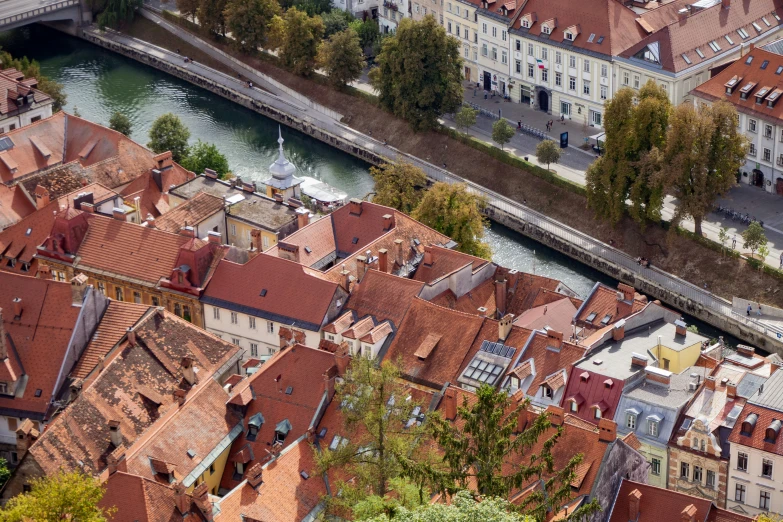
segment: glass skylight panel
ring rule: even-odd
[[[764,17],[762,17],[762,20],[767,27],[770,27],[771,25],[769,21]]]
[[[755,22],[753,22],[752,25],[759,33],[762,32],[762,28]]]
[[[721,50],[721,49],[717,43],[717,42],[713,40],[714,41],[709,42],[709,45],[712,50],[717,53],[717,52]]]
[[[692,63],[688,56],[684,53],[681,55],[683,59],[686,63],[686,64],[690,64]]]
[[[702,51],[698,48],[696,48],[695,51],[698,56],[703,59],[705,56]]]
[[[766,69],[769,63],[769,61],[768,60],[764,60],[761,65],[760,67],[762,70]]]
[[[587,41],[588,43],[592,43],[595,37],[595,33],[591,33]]]
[[[739,28],[737,31],[739,35],[740,35],[742,39],[746,39],[750,36],[744,28]]]
[[[734,45],[734,43],[732,39],[731,39],[729,35],[726,35],[725,38],[730,45]]]
[[[783,71],[783,66],[778,66],[778,67],[775,73],[776,75],[780,75]]]

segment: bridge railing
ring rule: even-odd
[[[79,4],[79,0],[64,0],[64,1],[53,3],[24,12],[2,18],[0,18],[0,27],[9,24],[42,15],[48,13],[56,11]]]

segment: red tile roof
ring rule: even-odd
[[[781,421],[781,412],[765,408],[756,404],[746,403],[732,430],[728,440],[733,444],[746,446],[777,455],[783,455],[783,435],[778,435],[773,439],[766,439],[767,428],[776,420]],[[745,435],[743,431],[743,422],[751,415],[756,415],[756,420],[755,425],[749,435]],[[781,431],[779,427],[777,431]]]
[[[14,143],[14,147],[0,153],[0,181],[6,184],[23,177],[58,164],[63,161],[65,113],[59,112],[50,117],[9,132],[4,135]],[[52,153],[45,157],[35,146],[30,138],[36,138]]]
[[[52,103],[52,98],[45,93],[37,89],[38,81],[34,78],[30,78],[24,79],[24,75],[20,72],[13,68],[11,68],[0,71],[0,91],[7,95],[0,98],[0,113],[5,117],[23,113],[30,109],[30,104],[26,101],[21,108],[17,105],[16,100],[18,96],[22,96],[33,95],[33,103],[35,107],[40,107],[46,104]]]
[[[329,255],[336,251],[335,241],[332,223],[328,216],[313,222],[290,235],[286,236],[284,242],[290,245],[294,245],[299,247],[299,257],[300,263],[306,266],[312,266]],[[263,253],[275,257],[279,255],[278,247],[274,246]],[[308,248],[311,252],[306,252]]]
[[[344,304],[345,292],[336,284],[314,276],[310,270],[294,262],[268,255],[258,255],[243,265],[224,260],[220,262],[202,297],[204,303],[238,310],[290,324],[315,331],[332,319],[330,315],[338,311],[331,308],[333,301],[340,299]],[[242,281],[242,285],[236,285],[237,281]]]
[[[296,345],[280,352],[263,365],[251,377],[236,385],[232,391],[232,398],[251,392],[244,418],[249,419],[258,413],[264,418],[255,440],[249,440],[247,430],[234,441],[231,448],[229,458],[248,447],[254,463],[265,463],[269,456],[267,449],[274,440],[276,425],[287,418],[292,428],[285,440],[285,445],[293,442],[314,426],[319,409],[324,409],[333,392],[333,384],[326,386],[336,375],[334,354],[300,345]],[[234,479],[234,467],[227,464],[221,482],[221,487],[228,489],[234,488],[244,478]],[[246,472],[252,464],[245,466]],[[329,397],[325,397],[327,389]]]
[[[425,247],[425,253],[427,252],[431,255],[432,263],[426,264],[422,260],[413,276],[413,280],[431,283],[471,263],[473,271],[488,263],[486,260],[456,251],[435,245]]]
[[[423,283],[380,272],[376,270],[369,270],[359,285],[354,286],[352,292],[345,309],[354,310],[359,318],[369,315],[373,316],[378,321],[391,320],[395,326],[399,326],[413,298],[418,295],[424,285]]]
[[[0,184],[0,231],[18,222],[22,219],[36,210],[35,206],[24,193],[19,186],[10,187]]]
[[[197,195],[193,198],[168,211],[154,222],[155,228],[173,233],[179,233],[184,226],[194,226],[198,224],[217,213],[222,211],[224,207],[223,199],[204,192]]]
[[[59,390],[54,389],[81,308],[73,305],[70,284],[0,272],[0,307],[3,311],[2,324],[6,333],[5,341],[11,369],[18,379],[23,374],[28,376],[23,395],[18,397],[0,395],[0,411],[22,411],[35,420],[43,420],[52,398]],[[12,300],[21,297],[22,313],[18,320],[14,315],[14,306]]]
[[[559,350],[548,349],[557,342],[549,338],[546,334],[536,331],[533,337],[519,358],[520,362],[533,361],[533,367],[535,371],[535,376],[528,387],[527,394],[535,395],[541,385],[547,382],[554,391],[564,384],[563,371],[567,371],[569,384],[572,380],[572,365],[584,356],[587,348],[566,342],[561,343]]]
[[[550,303],[538,306],[524,312],[518,317],[514,319],[514,324],[532,329],[543,329],[548,327],[560,332],[567,333],[572,329],[572,321],[577,309],[571,299],[559,294],[561,299]]]
[[[175,164],[160,171],[160,186],[151,170],[145,171],[123,188],[121,193],[128,205],[133,205],[137,196],[139,200],[139,209],[141,220],[146,220],[150,215],[154,218],[168,213],[170,209],[166,193],[172,185],[179,185],[194,178],[193,174]],[[173,226],[170,221],[168,225],[160,226],[156,223],[156,227],[178,233],[179,229],[169,230]],[[189,216],[178,213],[171,218],[188,219]],[[196,212],[195,219],[206,210],[202,209]],[[191,224],[198,221],[189,221]]]
[[[585,301],[576,319],[580,324],[594,329],[601,328],[608,324],[612,324],[642,309],[647,303],[647,298],[636,293],[633,288],[620,283],[617,290],[602,284],[597,285]],[[592,321],[588,322],[587,317],[593,313],[596,314]],[[609,318],[608,323],[601,323],[607,314]]]
[[[561,405],[570,412],[569,399],[579,396],[584,399],[584,403],[580,404],[577,412],[572,412],[575,416],[588,421],[595,421],[594,406],[601,408],[603,418],[614,419],[614,414],[622,394],[624,383],[618,379],[614,379],[611,387],[607,388],[604,383],[608,378],[600,374],[585,370],[577,369],[570,375]],[[587,381],[583,381],[581,376],[586,373],[588,377]]]
[[[384,359],[395,361],[400,359],[402,372],[408,379],[431,387],[440,388],[447,381],[454,382],[461,368],[466,364],[474,340],[482,326],[484,319],[478,316],[450,310],[428,302],[418,298],[414,298]],[[415,355],[426,339],[434,336],[441,336],[424,360]]]
[[[174,487],[145,478],[123,472],[118,472],[110,476],[106,484],[105,494],[98,505],[103,509],[116,508],[115,513],[109,518],[113,522],[182,522],[185,518],[177,506],[176,495]],[[184,493],[187,499],[185,503],[189,514],[186,520],[194,522],[207,520],[194,502],[190,494]]]

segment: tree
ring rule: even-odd
[[[507,500],[496,497],[483,498],[480,502],[476,500],[471,492],[463,490],[456,493],[452,499],[452,503],[447,505],[439,503],[423,505],[412,509],[403,506],[397,509],[392,515],[386,514],[359,520],[365,522],[472,522],[476,521],[497,522],[533,522],[533,518],[514,512],[513,507]]]
[[[406,17],[399,24],[395,34],[384,39],[380,53],[376,59],[378,66],[370,72],[371,85],[378,91],[381,105],[392,113],[409,121],[414,129],[428,129],[437,126],[439,117],[445,113],[453,113],[462,103],[463,94],[462,81],[462,64],[459,41],[447,34],[444,28],[435,21],[434,17],[426,17],[419,22]]]
[[[455,115],[455,122],[459,128],[463,128],[467,135],[471,126],[476,125],[478,110],[474,109],[470,106],[464,105],[460,109]]]
[[[456,248],[462,252],[487,259],[491,259],[491,251],[489,245],[482,241],[487,224],[487,220],[483,213],[487,204],[486,199],[469,192],[466,185],[462,183],[451,184],[439,182],[433,185],[424,195],[420,203],[411,216],[415,219],[456,241],[460,245]]]
[[[225,35],[226,27],[224,12],[226,8],[227,0],[200,0],[197,12],[197,16],[199,23],[203,29],[209,33],[213,33],[221,35]]]
[[[115,28],[124,23],[132,21],[136,10],[142,6],[142,0],[107,0],[104,9],[98,16],[97,21],[99,28],[103,29],[108,26],[109,27]]]
[[[716,199],[727,192],[736,182],[736,173],[745,160],[748,140],[737,131],[738,116],[733,106],[726,102],[719,102],[709,106],[702,105],[698,109],[687,103],[677,107],[671,115],[666,147],[663,157],[666,189],[679,200],[672,221],[675,226],[685,217],[692,217],[695,224],[695,234],[702,235],[702,218],[711,210]]]
[[[47,77],[39,75],[37,76],[38,82],[38,89],[50,96],[53,101],[52,109],[53,113],[59,112],[66,103],[67,96],[64,92],[64,86],[58,82]]]
[[[336,8],[335,8],[330,11],[321,15],[324,25],[324,36],[327,38],[348,28],[350,24],[354,21],[354,17],[349,12]],[[358,25],[362,25],[360,20]]]
[[[7,461],[3,458],[0,458],[0,489],[7,481],[11,475],[11,471],[9,470]]]
[[[312,73],[317,63],[318,48],[324,33],[324,26],[320,16],[310,17],[304,12],[292,7],[282,16],[275,16],[272,22],[272,45],[279,50],[279,55],[284,65],[290,68],[294,73],[305,76]]]
[[[666,91],[650,79],[638,92],[628,88],[621,89],[605,105],[604,119],[605,125],[605,153],[590,166],[586,173],[586,185],[589,205],[599,216],[607,219],[614,225],[628,212],[639,223],[659,220],[664,194],[656,149],[661,150],[665,146],[667,129],[671,107]],[[631,207],[627,209],[626,201],[630,199]]]
[[[340,483],[334,488],[342,494],[330,497],[330,511],[339,512],[353,508],[356,503],[370,495],[383,499],[390,491],[390,484],[393,479],[400,477],[402,470],[401,461],[410,462],[423,458],[426,449],[425,436],[420,420],[413,412],[419,404],[411,398],[410,390],[399,381],[399,369],[393,362],[383,361],[379,366],[375,360],[365,356],[357,355],[352,360],[342,382],[337,385],[335,400],[341,405],[340,411],[343,419],[343,427],[328,446],[316,455],[316,462],[319,473],[334,468],[344,469],[351,478],[350,483]]]
[[[722,247],[722,253],[724,252],[725,244],[729,237],[728,230],[726,227],[721,227],[719,231],[718,237]]]
[[[154,122],[149,132],[150,141],[147,145],[153,152],[160,153],[171,151],[174,161],[180,162],[187,156],[188,150],[188,140],[190,137],[190,132],[177,116],[171,113],[166,113],[157,118]]]
[[[198,174],[203,173],[206,168],[216,171],[220,178],[224,178],[229,171],[229,166],[227,158],[221,153],[214,144],[204,142],[199,139],[196,144],[189,148],[187,155],[182,162],[183,167]]]
[[[750,224],[746,230],[742,232],[742,237],[744,241],[743,247],[751,250],[751,257],[754,258],[756,249],[757,251],[763,246],[767,246],[767,239],[764,233],[763,229],[759,223],[754,221]]]
[[[388,206],[407,214],[411,214],[420,202],[427,185],[427,178],[423,171],[409,163],[386,163],[378,167],[371,167],[370,172],[375,181],[375,195],[372,202],[382,205]]]
[[[514,136],[515,132],[514,128],[510,125],[506,119],[501,118],[493,124],[492,131],[492,139],[501,145],[501,149],[503,150],[505,143],[509,142],[512,137]]]
[[[298,10],[303,11],[310,16],[317,16],[330,11],[334,8],[331,0],[293,0],[293,7],[296,7]]]
[[[59,522],[65,520],[85,522],[104,522],[111,517],[115,509],[104,510],[97,506],[104,494],[104,488],[97,480],[79,471],[69,472],[61,472],[46,478],[31,480],[31,491],[11,498],[0,513],[0,520],[7,522],[20,522],[34,520],[38,522]]]
[[[110,118],[109,122],[109,126],[111,129],[121,133],[126,136],[130,136],[132,132],[131,123],[130,119],[127,116],[120,112],[115,112]]]
[[[240,51],[255,51],[266,44],[269,26],[274,16],[281,12],[278,2],[274,0],[229,0],[224,11],[225,25],[232,34],[235,44]]]
[[[767,256],[770,254],[770,250],[767,244],[762,244],[764,245],[759,246],[758,250],[761,262],[759,266],[759,271],[763,271],[764,264]]]
[[[178,10],[183,17],[188,18],[193,22],[195,18],[200,4],[200,0],[176,0],[176,5]]]
[[[340,88],[360,78],[362,72],[366,64],[358,36],[353,29],[348,28],[329,37],[320,47],[318,62],[325,72],[331,84]]]
[[[360,40],[360,44],[364,52],[369,55],[377,42],[380,40],[380,34],[377,23],[369,17],[367,20],[363,21],[359,19],[355,19],[349,23],[349,26],[355,30],[359,36]]]
[[[23,73],[26,78],[36,78],[38,81],[38,89],[48,95],[53,101],[52,111],[55,113],[60,111],[66,103],[66,96],[63,90],[65,86],[41,74],[40,68],[38,62],[34,60],[29,60],[26,56],[16,60],[9,52],[2,51],[0,54],[0,60],[3,68],[14,68]]]
[[[559,161],[561,154],[561,150],[558,144],[554,140],[545,139],[539,143],[536,149],[536,156],[539,162],[547,164],[547,170],[549,170],[550,163],[556,163]]]
[[[515,435],[519,415],[527,409],[529,398],[519,402],[514,408],[510,396],[503,390],[498,390],[483,384],[477,391],[474,403],[469,405],[467,394],[463,395],[463,403],[457,407],[457,417],[453,422],[433,414],[427,425],[433,437],[442,450],[444,462],[448,469],[444,474],[428,469],[424,471],[438,489],[452,493],[466,489],[474,482],[481,497],[507,498],[512,490],[522,487],[535,480],[542,480],[543,491],[538,490],[526,496],[520,509],[538,520],[544,520],[548,512],[556,511],[571,499],[571,484],[583,456],[576,453],[562,470],[555,470],[552,452],[563,432],[563,426],[558,427],[541,445],[538,440],[550,433],[552,427],[546,412],[540,413],[525,430]],[[597,509],[597,504],[593,502],[571,513],[566,520],[578,520]],[[527,454],[535,448],[538,453]],[[508,466],[510,456],[514,465]]]

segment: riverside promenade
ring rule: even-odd
[[[262,88],[250,88],[246,82],[191,61],[185,62],[182,56],[139,40],[112,31],[102,32],[95,28],[86,28],[82,36],[89,41],[184,79],[343,150],[376,165],[386,160],[408,162],[420,168],[433,180],[454,183],[465,183],[470,191],[488,199],[488,217],[624,282],[635,286],[639,291],[682,310],[767,351],[783,353],[783,332],[773,322],[767,323],[764,318],[747,318],[733,313],[731,302],[656,268],[643,268],[629,255],[512,200],[461,178],[446,170],[404,153],[386,144],[362,134],[340,122],[338,113],[312,103],[304,103],[294,95],[278,89],[277,93],[266,90],[265,75],[257,71],[253,72]],[[221,62],[238,70],[234,61],[224,56]],[[245,66],[240,69],[244,76],[251,77],[249,68]]]

